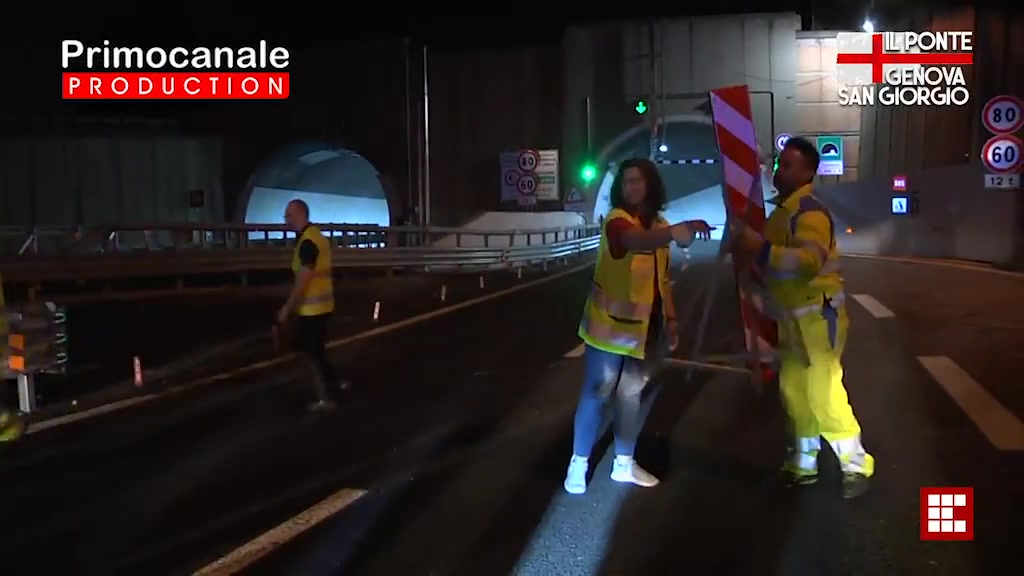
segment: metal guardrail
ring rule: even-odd
[[[0,241],[19,243],[14,255],[0,256],[0,269],[6,282],[35,283],[68,280],[105,280],[152,277],[175,277],[287,269],[291,263],[295,234],[282,225],[155,224],[130,226],[79,228],[0,228]],[[520,266],[547,262],[597,249],[600,229],[595,225],[537,230],[476,230],[430,227],[389,227],[324,224],[318,226],[336,249],[332,253],[334,267],[352,268],[473,269]]]

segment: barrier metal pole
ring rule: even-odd
[[[19,410],[26,414],[32,413],[36,407],[36,399],[34,383],[34,379],[33,374],[23,373],[18,375],[17,382],[19,405]]]

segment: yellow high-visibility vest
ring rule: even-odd
[[[317,227],[309,224],[297,240],[292,263],[293,270],[297,275],[303,267],[299,255],[300,246],[307,239],[313,242],[319,250],[317,259],[312,271],[314,275],[297,307],[296,313],[301,316],[315,316],[332,312],[335,306],[333,288],[331,249],[330,243],[323,235]]]
[[[617,218],[625,218],[639,227],[641,220],[620,209],[613,209],[605,218],[591,293],[587,299],[578,334],[589,346],[608,352],[644,359],[655,293],[655,278],[656,272],[662,307],[661,321],[666,319],[666,303],[671,296],[668,270],[670,253],[668,246],[651,251],[629,252],[621,259],[613,258],[609,249],[606,229],[607,223]],[[652,227],[667,227],[668,223],[659,216]]]
[[[769,217],[765,226],[765,238],[772,246],[767,263],[766,284],[773,296],[785,307],[791,310],[816,305],[842,291],[844,282],[842,276],[833,220],[829,211],[812,193],[812,187],[808,185],[797,190],[782,202]]]

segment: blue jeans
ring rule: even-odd
[[[589,457],[599,433],[606,404],[611,400],[614,409],[613,420],[615,440],[615,454],[621,456],[633,456],[637,439],[656,394],[656,390],[651,390],[645,395],[648,373],[645,361],[630,357],[603,351],[588,345],[584,351],[585,373],[583,387],[575,417],[574,430],[574,455]]]

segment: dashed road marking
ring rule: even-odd
[[[1006,408],[987,390],[951,359],[944,356],[918,356],[917,359],[928,372],[960,407],[995,447],[1003,451],[1024,451],[1024,423]]]
[[[867,294],[853,294],[852,298],[868,311],[870,314],[876,318],[889,318],[896,317],[894,313],[875,298]]]
[[[227,576],[239,573],[283,545],[359,500],[366,494],[366,490],[342,489],[306,510],[231,552],[218,560],[194,572],[192,576]]]
[[[170,396],[204,385],[226,380],[267,368],[281,365],[298,357],[295,353],[276,357],[173,387],[159,393],[130,398],[116,402],[29,424],[26,435],[58,427]],[[332,349],[355,342],[391,332],[483,303],[487,302],[562,278],[593,267],[594,263],[590,262],[501,290],[395,322],[383,325],[364,332],[331,341],[325,347]]]

